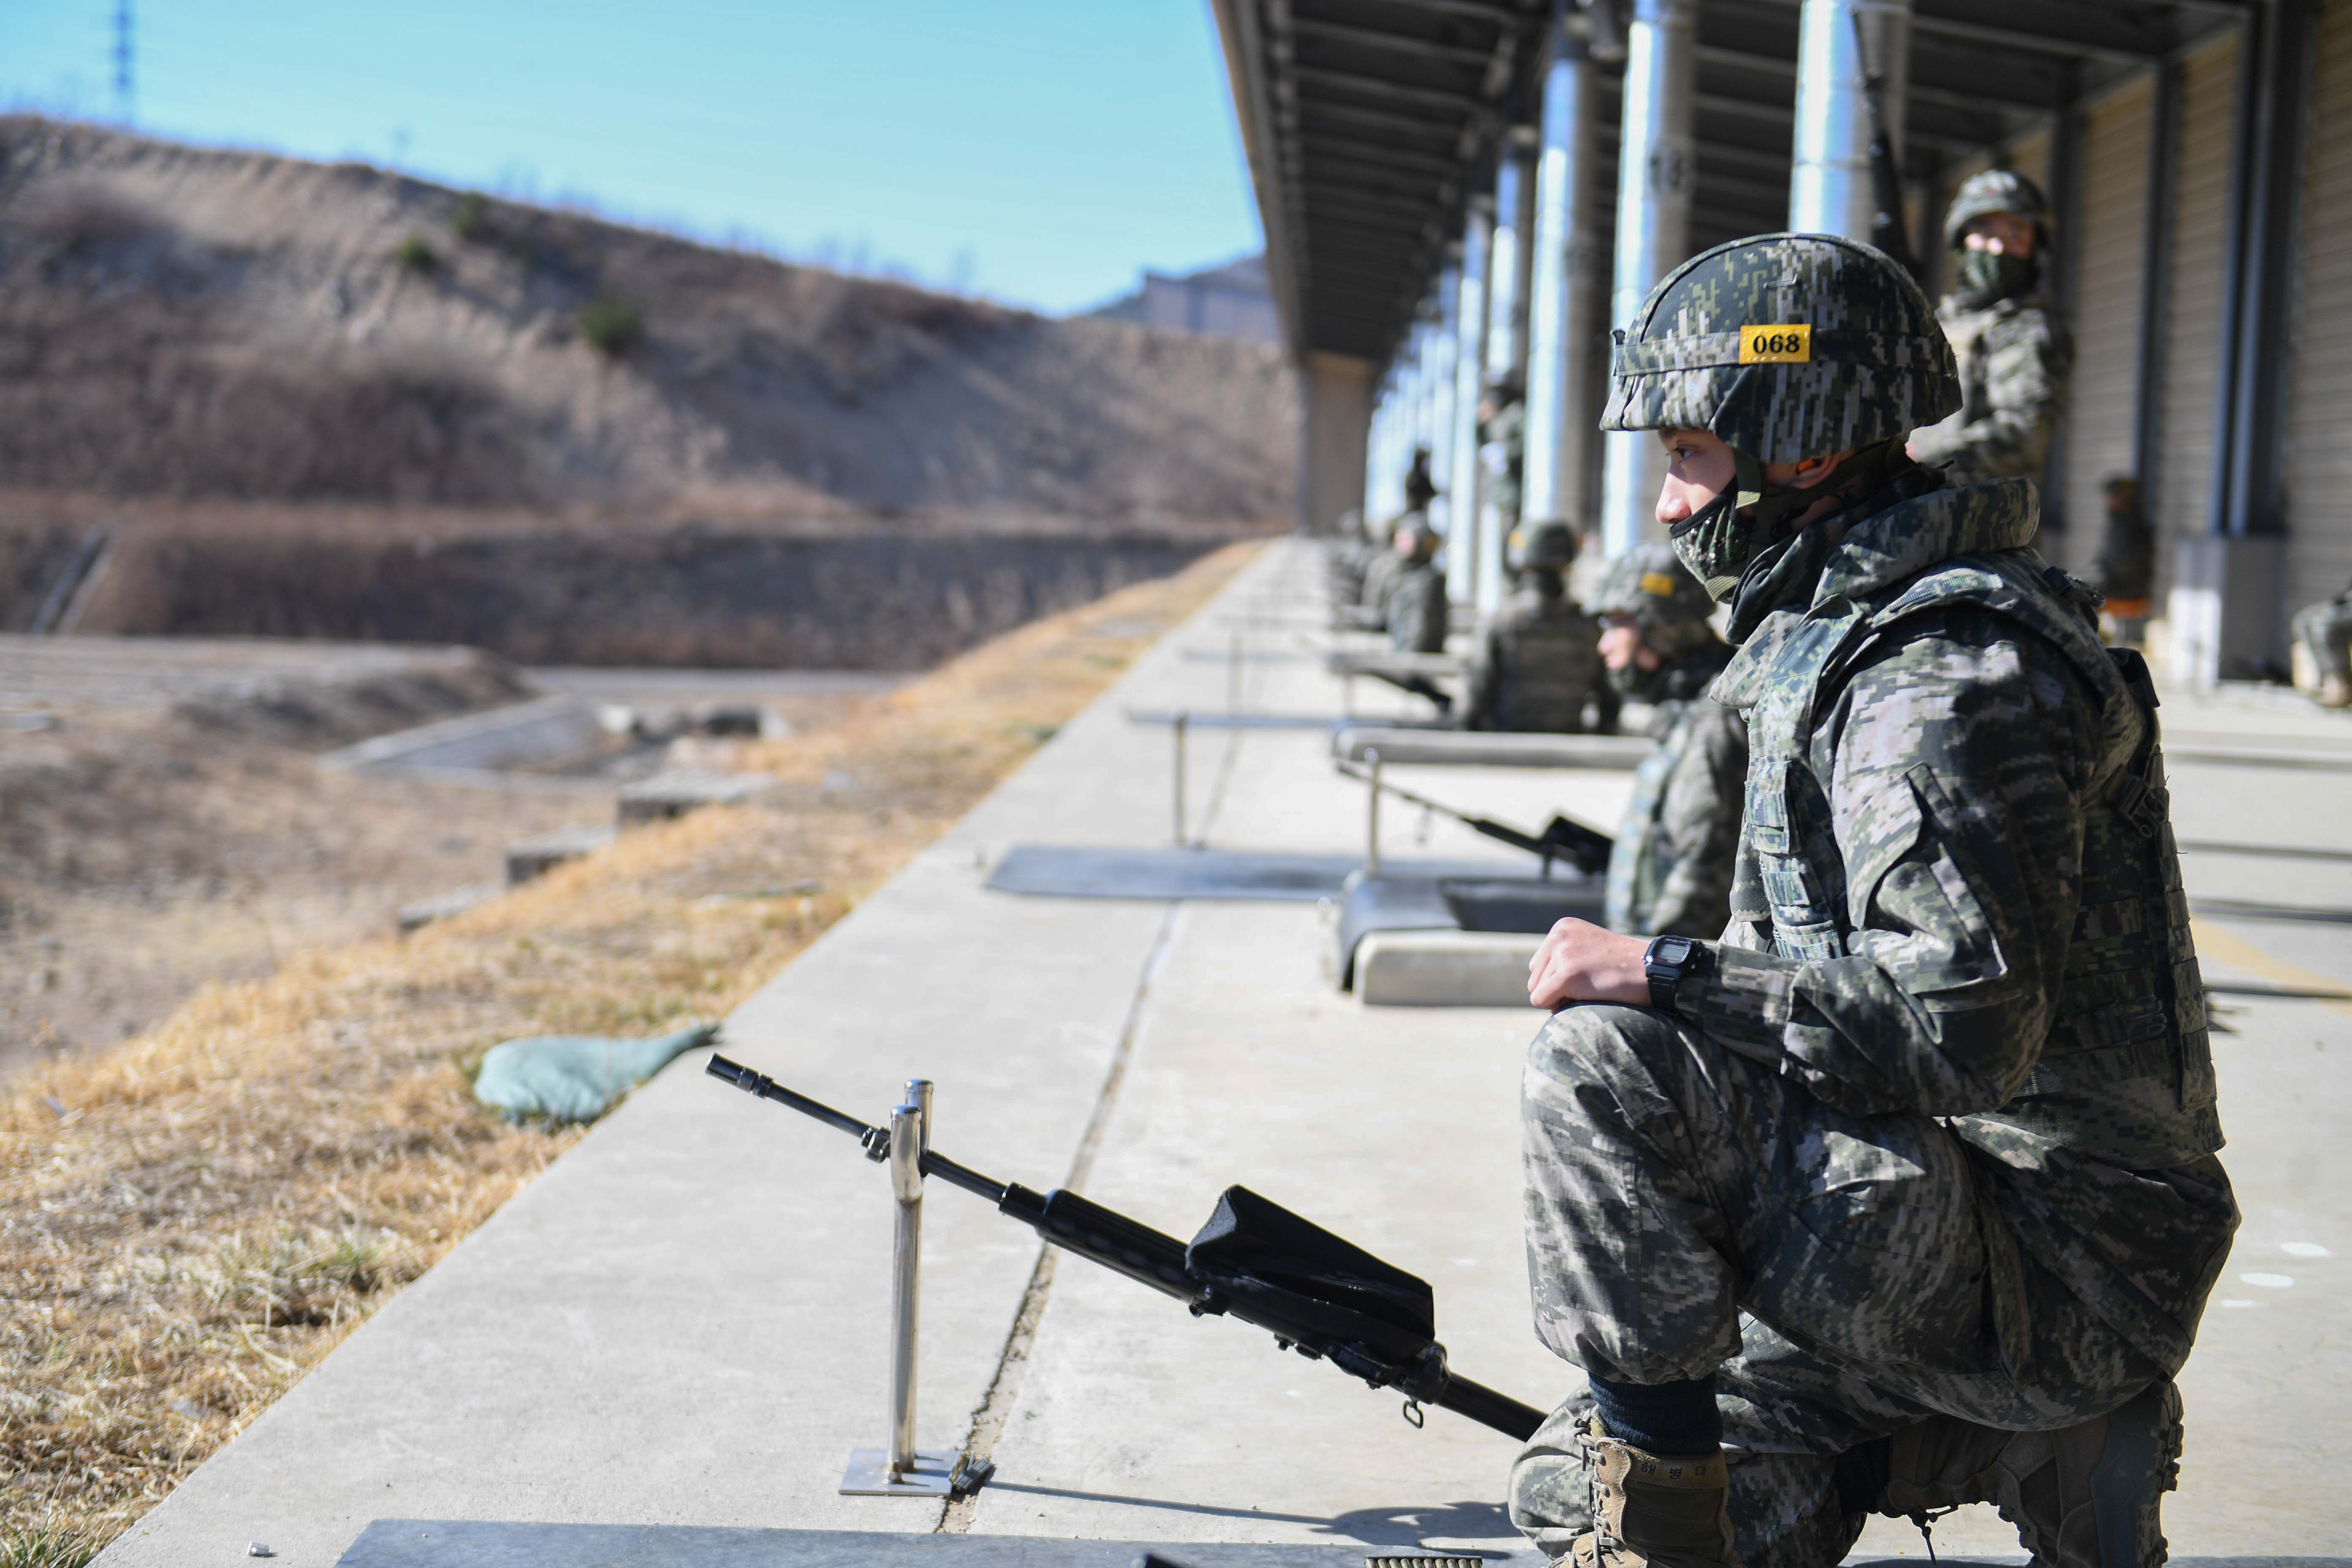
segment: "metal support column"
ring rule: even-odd
[[[1878,208],[1870,156],[1874,123],[1865,94],[1865,76],[1877,77],[1892,146],[1903,147],[1911,10],[1910,0],[1803,0],[1800,19],[1789,227],[1793,231],[1832,234],[1870,242]]]
[[[1592,283],[1601,259],[1595,254],[1591,213],[1597,133],[1595,71],[1582,34],[1563,27],[1546,73],[1536,190],[1535,237],[1529,314],[1525,474],[1522,511],[1528,521],[1560,520],[1578,524],[1588,490],[1589,433],[1599,414],[1590,402],[1590,360],[1599,340]]]
[[[2056,237],[2053,254],[2043,258],[2043,277],[2062,321],[2078,320],[2080,258],[2084,206],[2085,112],[2078,98],[2080,72],[2071,65],[2063,72],[2064,100],[2054,116],[2050,135],[2047,196],[2053,216]],[[2075,422],[2072,398],[2062,399],[2039,481],[2042,553],[2057,564],[2070,564],[2063,538],[2070,521],[2069,500]]]
[[[1303,357],[1298,367],[1304,401],[1298,483],[1297,531],[1304,535],[1331,535],[1341,514],[1363,506],[1372,366],[1365,359],[1312,351]]]
[[[2155,518],[2158,489],[2162,480],[2162,451],[2178,175],[2181,140],[2184,68],[2176,58],[2158,63],[2152,85],[2143,238],[2143,271],[2137,328],[2137,374],[2132,443],[2132,467],[2145,514]]]
[[[1610,324],[1620,330],[1635,315],[1653,285],[1687,257],[1694,174],[1694,125],[1696,103],[1696,0],[1635,0],[1623,81],[1617,221]],[[1652,432],[1613,433],[1606,438],[1601,539],[1608,556],[1622,554],[1654,529],[1655,502],[1664,473],[1663,449]]]
[[[1436,300],[1437,313],[1426,342],[1430,400],[1428,428],[1433,456],[1431,473],[1440,493],[1430,520],[1447,534],[1454,529],[1454,487],[1455,363],[1460,335],[1459,305],[1461,268],[1458,257],[1450,260],[1440,275]]]
[[[2223,288],[2209,536],[2183,540],[2168,605],[2174,677],[2204,686],[2222,678],[2254,676],[2283,667],[2284,655],[2283,436],[2294,269],[2294,239],[2313,65],[2315,7],[2312,0],[2263,0],[2248,11],[2241,35],[2230,224]]]
[[[1488,328],[1484,382],[1512,374],[1525,378],[1528,309],[1528,264],[1531,258],[1533,167],[1516,140],[1505,149],[1497,169],[1496,215],[1489,267]],[[1482,616],[1499,606],[1505,589],[1504,537],[1511,521],[1502,515],[1493,484],[1482,491],[1477,557],[1472,577],[1473,599]],[[1482,452],[1482,482],[1496,476],[1484,463],[1503,461],[1505,454]]]
[[[1475,595],[1475,571],[1479,553],[1480,468],[1475,413],[1485,361],[1489,317],[1485,300],[1493,231],[1492,205],[1483,198],[1475,198],[1466,221],[1456,298],[1456,337],[1454,378],[1446,550],[1448,595],[1456,603],[1470,603]]]

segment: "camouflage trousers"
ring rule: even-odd
[[[2019,1260],[2022,1330],[2004,1357],[1993,1321],[1986,1226],[2000,1223],[1979,1203],[1973,1153],[1943,1123],[1921,1115],[1851,1116],[1825,1104],[1787,1077],[1656,1011],[1624,1006],[1579,1005],[1554,1016],[1529,1049],[1522,1103],[1528,1258],[1538,1333],[1555,1352],[1611,1381],[1649,1384],[1716,1375],[1727,1449],[1734,1533],[1748,1568],[1826,1568],[1844,1556],[1863,1521],[1841,1509],[1833,1475],[1840,1454],[1941,1413],[2011,1429],[2056,1428],[2115,1409],[2162,1374],[2029,1258]],[[1591,1403],[1581,1394],[1559,1409],[1521,1454],[1511,1476],[1511,1517],[1546,1552],[1558,1555],[1589,1525],[1590,1479],[1574,1432]]]

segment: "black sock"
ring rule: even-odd
[[[1598,1413],[1607,1434],[1654,1456],[1685,1457],[1714,1453],[1720,1446],[1724,1427],[1716,1400],[1716,1376],[1711,1373],[1701,1379],[1645,1384],[1613,1382],[1594,1375],[1589,1379]]]
[[[1891,1438],[1881,1436],[1846,1452],[1839,1458],[1834,1473],[1841,1509],[1848,1517],[1871,1512],[1885,1491],[1891,1475]]]

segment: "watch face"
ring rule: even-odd
[[[1651,959],[1652,963],[1667,966],[1680,966],[1688,961],[1695,948],[1692,939],[1677,936],[1661,938],[1653,947]]]

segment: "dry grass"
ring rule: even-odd
[[[784,780],[777,809],[715,810],[629,836],[609,851],[422,934],[301,954],[266,981],[205,991],[149,1033],[102,1057],[58,1065],[20,1081],[0,1113],[0,1562],[74,1568],[258,1414],[353,1328],[578,1139],[577,1131],[506,1126],[470,1101],[462,1067],[498,1038],[539,1032],[650,1033],[726,1013],[964,811],[1236,569],[1249,551],[1237,545],[1186,571],[1010,634],[824,730],[744,753]]]

